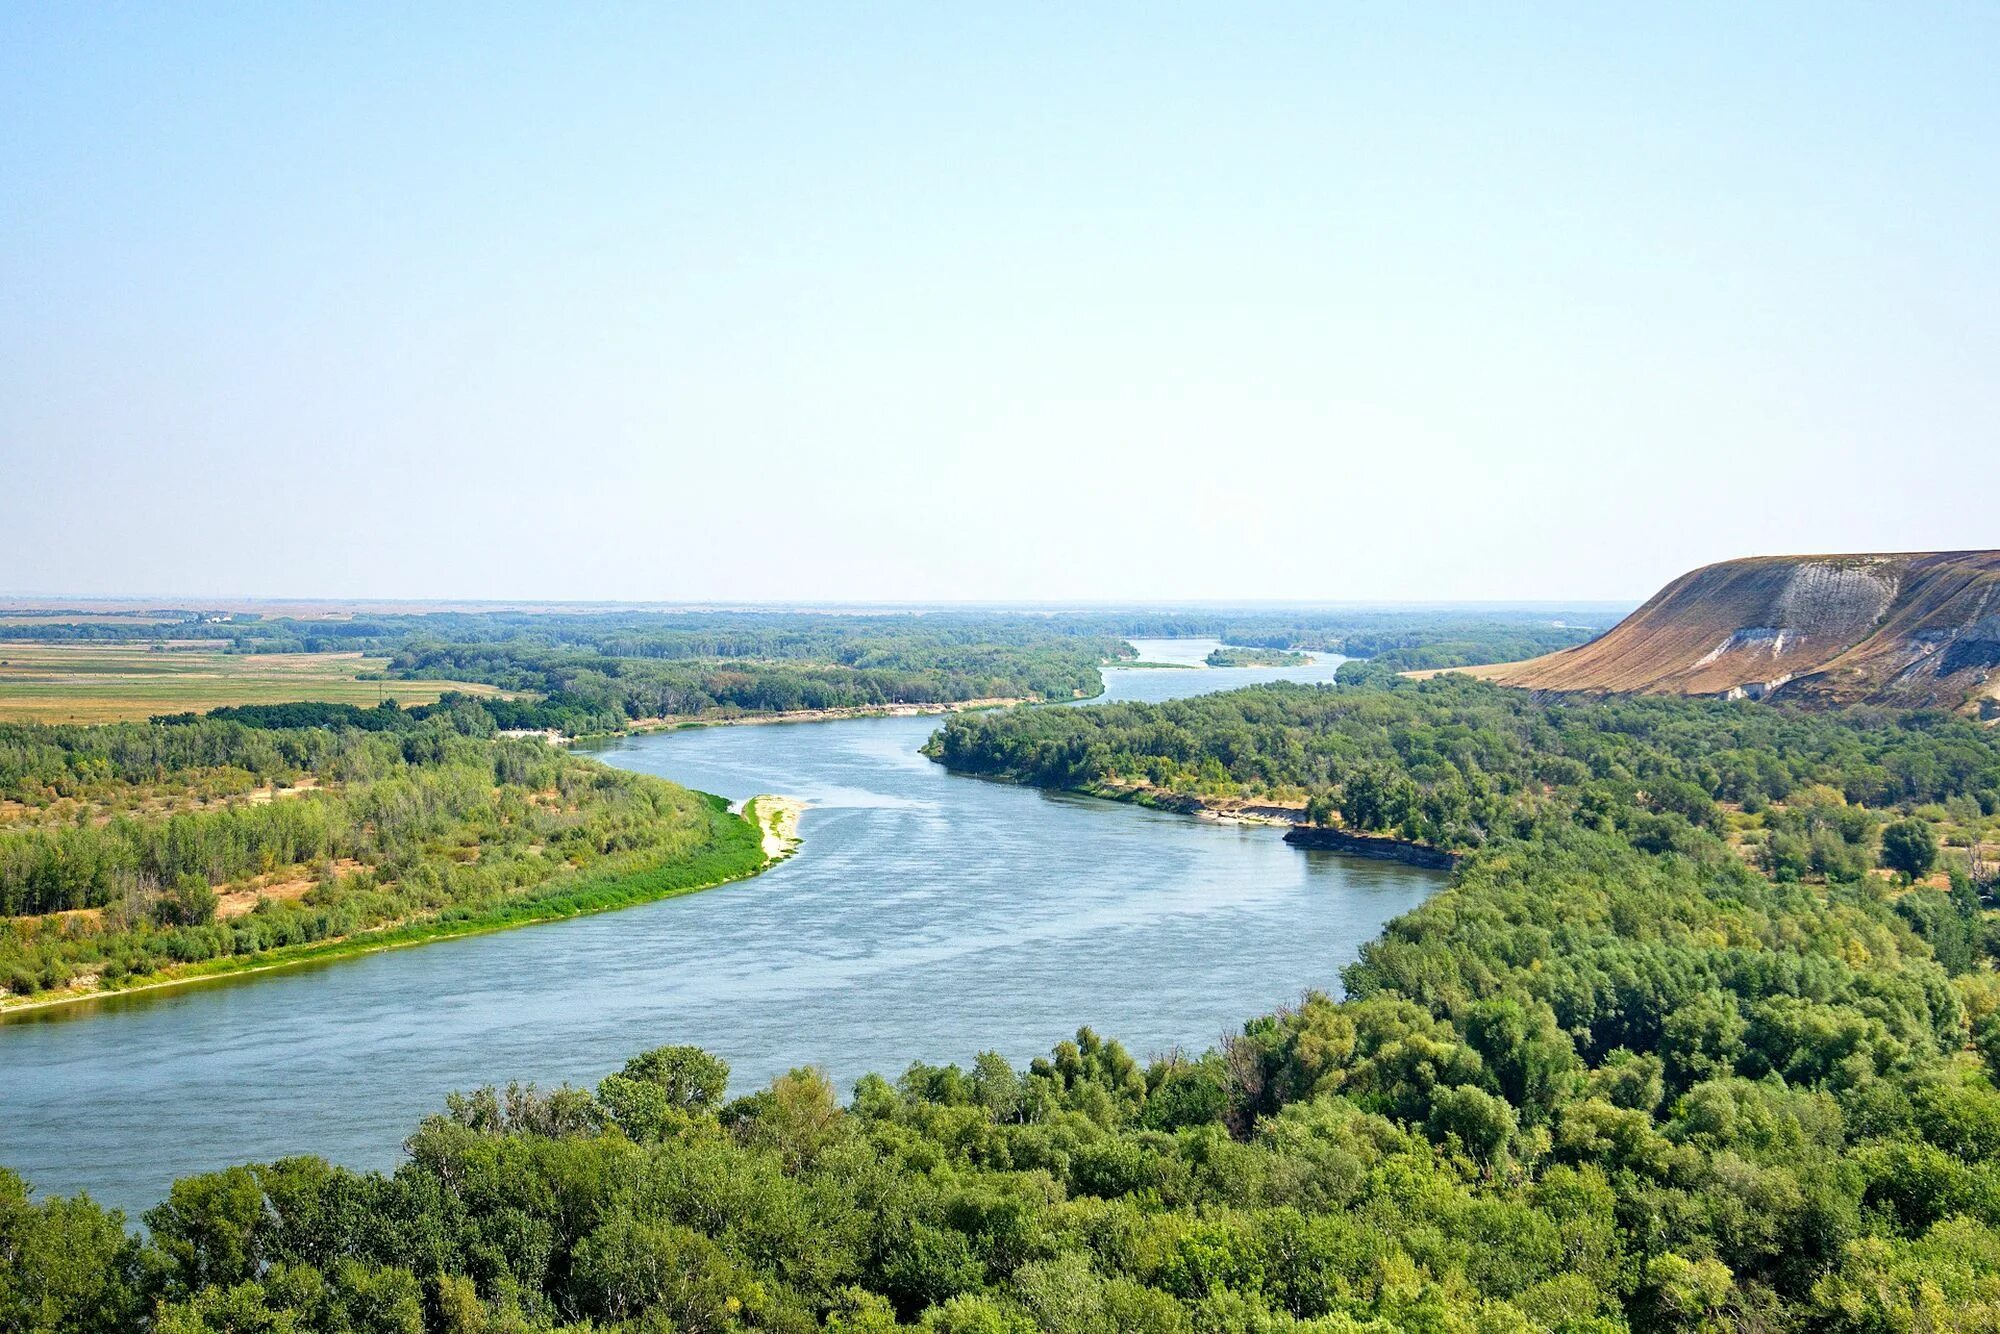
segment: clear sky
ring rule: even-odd
[[[1637,598],[1686,567],[1742,553],[2000,546],[2000,5],[1302,4],[1298,5],[99,5],[0,3],[0,592],[699,599]]]

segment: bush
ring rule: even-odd
[[[1921,820],[1909,819],[1890,824],[1883,832],[1881,858],[1882,865],[1912,880],[1920,879],[1930,874],[1937,864],[1938,846],[1934,832],[1929,824]]]

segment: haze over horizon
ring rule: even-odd
[[[148,10],[13,5],[0,23],[0,594],[754,602],[1639,601],[1686,568],[1738,555],[2000,546],[1976,499],[1999,416],[2000,8],[1709,5],[1650,12],[1275,8],[1225,18],[1131,6],[1066,13],[827,7],[513,10]]]

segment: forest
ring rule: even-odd
[[[800,710],[863,709],[902,704],[950,704],[995,699],[1068,699],[1100,691],[1099,663],[1124,651],[1118,644],[1072,640],[1055,647],[968,646],[923,653],[872,651],[850,644],[855,662],[828,664],[800,661],[694,660],[610,655],[596,651],[507,644],[418,645],[397,652],[388,669],[394,677],[486,682],[536,697],[493,709],[507,727],[554,727],[570,734],[619,730],[638,720],[671,718],[697,720]]]
[[[225,716],[94,727],[0,726],[0,1002],[69,989],[106,988],[362,945],[399,931],[398,940],[634,902],[747,874],[762,863],[758,832],[717,802],[660,780],[608,768],[534,739],[505,739],[481,704],[460,698],[418,710],[305,704],[222,711]]]
[[[506,697],[480,696],[501,729],[551,730],[574,737],[627,731],[636,724],[724,721],[772,713],[952,706],[992,700],[1065,701],[1101,693],[1100,665],[1133,658],[1128,636],[1211,635],[1232,644],[1213,665],[1287,665],[1307,650],[1374,659],[1384,671],[1505,661],[1545,652],[1589,639],[1585,612],[1350,609],[1188,612],[1150,610],[980,611],[614,611],[577,608],[522,611],[355,612],[304,619],[197,610],[125,616],[0,613],[0,642],[25,639],[87,652],[92,644],[196,650],[223,662],[286,654],[363,653],[320,698],[351,700],[371,684],[387,693],[395,680],[444,684],[425,693],[462,693],[467,685],[498,688]],[[17,700],[13,717],[77,720],[61,711],[61,669],[44,667],[35,698]],[[202,707],[274,698],[247,667],[239,695],[203,677],[194,687],[218,690]],[[145,657],[116,659],[134,687],[158,687]],[[118,706],[123,697],[110,685],[106,716],[147,717],[167,710]],[[187,654],[157,660],[185,664]]]
[[[1342,687],[1279,683],[1151,705],[1118,702],[1085,710],[1026,710],[952,719],[933,737],[927,752],[954,770],[1112,795],[1150,788],[1197,795],[1253,795],[1298,801],[1362,831],[1380,831],[1458,851],[1558,821],[1616,830],[1648,850],[1671,850],[1702,834],[1719,835],[1787,869],[1806,838],[1815,873],[1866,870],[1834,843],[1871,850],[1892,817],[1918,816],[1969,861],[1982,838],[2000,837],[2000,748],[1993,730],[1956,715],[1867,709],[1818,712],[1669,697],[1551,700],[1453,675],[1415,683],[1345,664]]]
[[[1761,705],[1669,700],[1546,703],[1467,680],[1264,688],[1164,705],[1022,710],[950,720],[932,750],[955,769],[1085,789],[1115,780],[1289,793],[1324,820],[1393,828],[1467,850],[1448,888],[1391,925],[1329,993],[1250,1021],[1212,1049],[1141,1059],[1087,1028],[1022,1069],[991,1053],[838,1090],[809,1068],[732,1099],[723,1061],[691,1048],[645,1051],[593,1088],[471,1090],[412,1131],[403,1165],[385,1176],[300,1157],[184,1179],[144,1218],[145,1232],[83,1198],[37,1199],[0,1176],[0,1327],[27,1330],[584,1330],[1280,1331],[1961,1330],[2000,1328],[2000,950],[1974,871],[2000,795],[2000,751],[1991,732],[1942,715],[1798,714]]]
[[[1224,646],[1211,651],[1204,660],[1207,666],[1217,668],[1296,666],[1311,661],[1308,654],[1280,649],[1250,648]]]
[[[1210,666],[1277,666],[1298,663],[1303,648],[1379,659],[1387,670],[1509,661],[1585,641],[1592,632],[1534,613],[1338,612],[1289,616],[1074,612],[1044,615],[950,612],[876,616],[749,613],[691,617],[548,617],[465,624],[448,617],[444,630],[478,630],[476,637],[440,640],[429,625],[394,648],[385,674],[399,678],[480,682],[539,697],[516,705],[506,726],[612,731],[643,718],[729,716],[788,710],[961,703],[981,699],[1063,700],[1100,694],[1099,665],[1133,657],[1127,636],[1211,634],[1237,646],[1209,659]]]

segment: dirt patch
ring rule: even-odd
[[[301,868],[294,868],[290,871],[278,873],[264,883],[245,886],[218,892],[217,920],[228,920],[246,915],[254,911],[259,900],[294,901],[302,898],[321,883],[318,876]],[[352,859],[341,859],[332,864],[335,874],[344,875],[361,868],[361,863]]]
[[[307,776],[294,781],[289,787],[266,787],[254,789],[243,795],[251,805],[263,805],[282,798],[296,797],[318,788],[318,781],[315,777]]]
[[[1900,878],[1898,873],[1887,868],[1871,868],[1868,874],[1875,878],[1896,884],[1896,888],[1891,892],[1893,897],[1919,889],[1929,889],[1949,892],[1951,885],[1948,873],[1939,871],[1905,886],[1898,883]]]
[[[1264,795],[1248,796],[1200,795],[1163,790],[1145,782],[1112,780],[1102,784],[1096,794],[1224,823],[1277,825],[1287,827],[1303,823],[1305,801]]]
[[[94,926],[101,922],[103,915],[102,908],[82,908],[37,915],[23,915],[5,919],[16,927],[32,932],[47,927],[59,927],[73,923]]]

